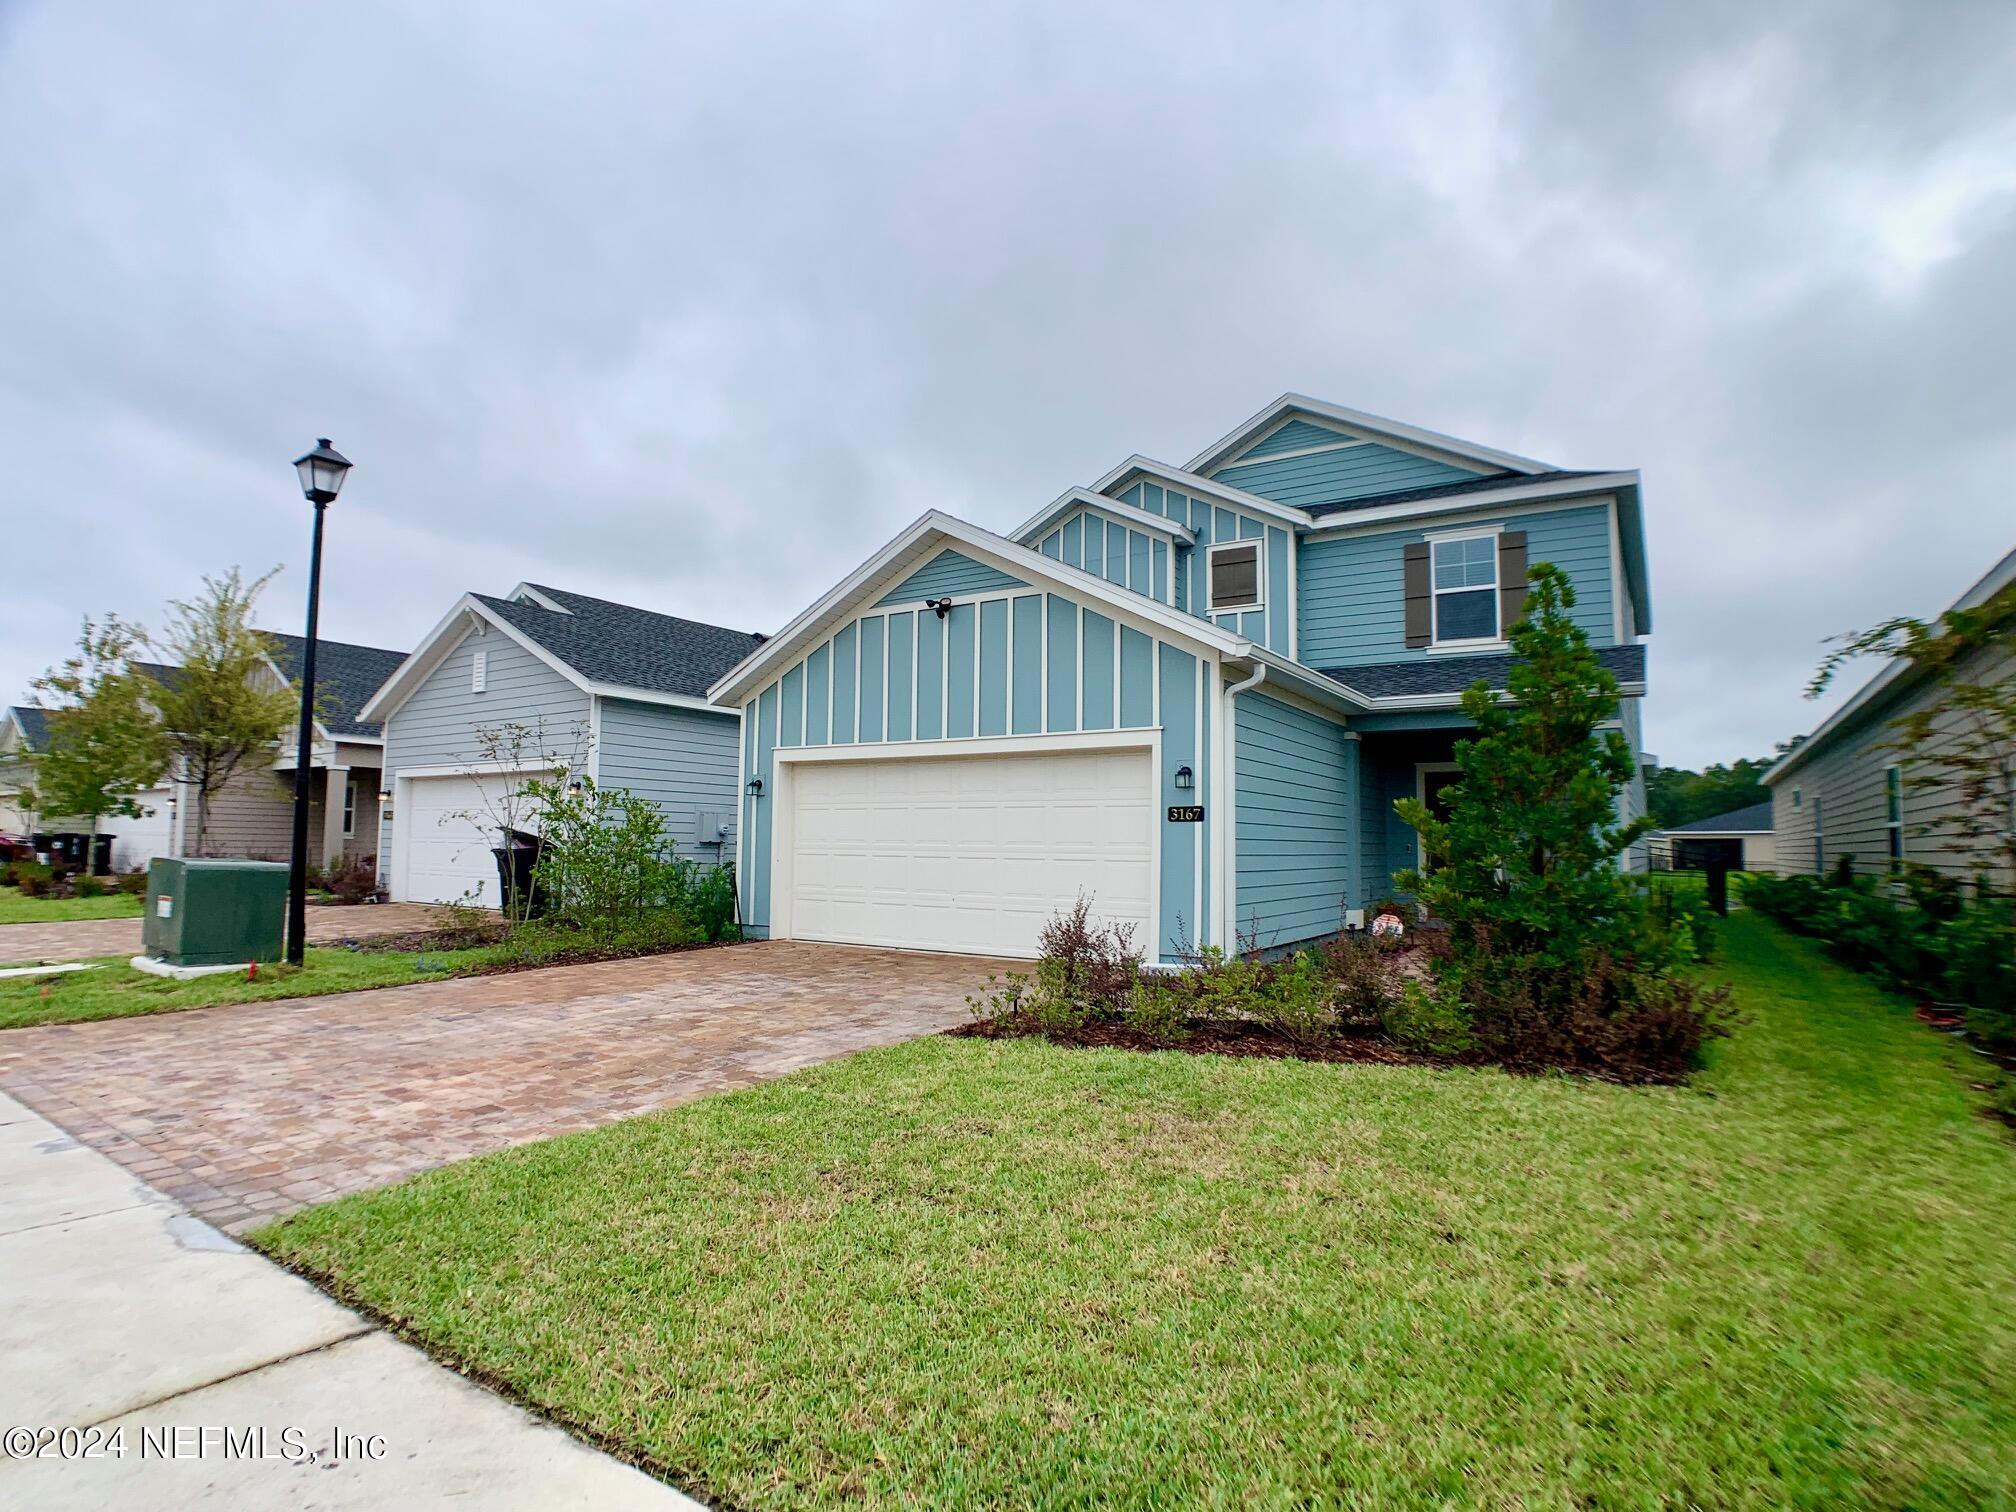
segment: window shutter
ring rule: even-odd
[[[1526,591],[1526,575],[1528,566],[1527,535],[1525,531],[1504,531],[1498,539],[1498,569],[1501,634],[1510,629],[1523,614]]]
[[[1426,647],[1432,642],[1430,587],[1430,548],[1426,542],[1405,545],[1403,553],[1405,645],[1411,648]]]

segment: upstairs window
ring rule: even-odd
[[[1498,641],[1500,624],[1498,598],[1498,537],[1494,534],[1435,540],[1431,544],[1434,645]]]
[[[1258,609],[1262,604],[1260,541],[1255,540],[1211,547],[1208,558],[1209,608],[1212,612]]]
[[[1890,869],[1894,872],[1902,870],[1904,858],[1903,813],[1903,793],[1901,768],[1893,763],[1885,768],[1886,824]]]

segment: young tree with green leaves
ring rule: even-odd
[[[1477,734],[1454,745],[1461,780],[1447,792],[1449,817],[1439,819],[1418,799],[1401,800],[1397,812],[1422,835],[1429,868],[1396,879],[1448,927],[1459,953],[1487,935],[1492,948],[1552,968],[1578,968],[1597,950],[1626,955],[1642,919],[1642,903],[1617,864],[1626,849],[1652,826],[1650,818],[1621,823],[1617,800],[1633,776],[1633,757],[1626,738],[1614,727],[1620,694],[1616,679],[1599,661],[1569,612],[1577,602],[1571,582],[1556,565],[1542,562],[1530,568],[1524,615],[1507,635],[1515,656],[1503,696],[1480,680],[1463,695],[1461,706]]]
[[[159,647],[175,669],[152,691],[174,762],[176,781],[188,791],[196,820],[191,853],[205,855],[211,806],[218,792],[252,759],[270,759],[274,744],[295,722],[299,692],[272,672],[270,640],[251,623],[257,599],[278,568],[247,584],[235,566],[220,578],[204,577],[204,592],[191,602],[173,601],[169,631]]]
[[[160,720],[149,703],[151,685],[133,666],[134,653],[144,642],[144,632],[109,615],[101,622],[84,619],[75,654],[31,683],[37,694],[56,700],[49,708],[47,745],[35,762],[33,782],[23,795],[24,804],[42,816],[84,819],[88,834],[86,868],[102,821],[111,816],[143,817],[146,812],[134,795],[158,782],[167,764],[167,747]]]
[[[1977,606],[1949,609],[1932,623],[1903,616],[1837,639],[1807,689],[1808,698],[1820,695],[1845,663],[1862,656],[1901,660],[1932,679],[1938,695],[1922,708],[1895,719],[1885,748],[1899,755],[1911,786],[1938,796],[1941,811],[1921,825],[1985,877],[1999,870],[2016,901],[2016,583],[2009,583]]]

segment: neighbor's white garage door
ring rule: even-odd
[[[1096,750],[1063,754],[795,764],[793,770],[789,846],[789,934],[795,938],[955,952],[1031,956],[1042,924],[1085,892],[1100,918],[1134,923],[1137,943],[1154,948],[1149,916],[1156,808],[1146,750]]]
[[[101,821],[101,831],[113,835],[112,866],[118,872],[143,871],[154,856],[167,856],[170,851],[170,799],[173,793],[172,786],[165,786],[136,793],[135,800],[147,812],[140,817],[112,816]]]
[[[398,785],[394,823],[394,895],[396,901],[453,902],[468,897],[486,907],[499,906],[499,886],[493,848],[499,844],[499,829],[485,816],[520,779],[497,776],[483,777],[444,776],[405,780]]]

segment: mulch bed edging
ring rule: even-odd
[[[1075,1029],[1049,1031],[1006,1024],[998,1020],[982,1020],[944,1030],[948,1037],[994,1040],[1040,1039],[1065,1048],[1106,1048],[1136,1051],[1163,1051],[1242,1058],[1289,1059],[1320,1063],[1347,1063],[1446,1068],[1456,1064],[1448,1060],[1412,1053],[1369,1035],[1347,1033],[1316,1043],[1299,1042],[1262,1023],[1215,1020],[1190,1024],[1188,1036],[1178,1043],[1153,1039],[1121,1023],[1092,1022]]]

